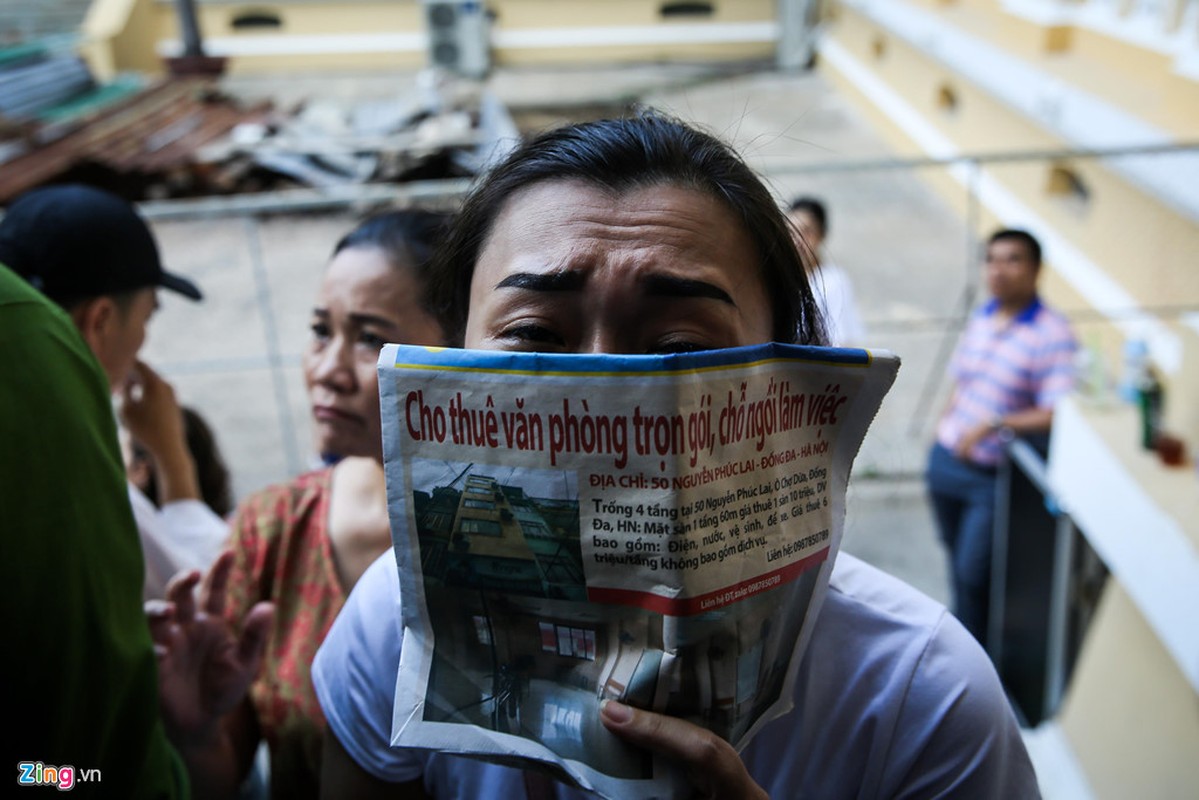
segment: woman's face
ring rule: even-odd
[[[539,182],[516,193],[506,202],[481,250],[472,279],[465,343],[469,348],[547,352],[640,354],[681,352],[740,346],[770,341],[773,325],[771,305],[761,274],[759,253],[737,219],[712,197],[700,191],[665,184],[635,189],[616,197],[580,180]]]
[[[420,307],[420,288],[411,270],[393,267],[381,250],[373,248],[351,248],[337,253],[325,273],[312,314],[312,336],[302,363],[315,426],[317,444],[321,455],[350,456],[372,456],[382,462],[381,429],[376,364],[381,345],[390,342],[438,346],[444,343],[439,323]]]

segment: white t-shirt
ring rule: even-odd
[[[816,297],[825,315],[825,322],[830,344],[839,347],[861,347],[866,345],[866,330],[859,313],[852,284],[846,272],[834,264],[826,262],[809,278]]]
[[[201,501],[193,499],[170,502],[158,509],[134,484],[128,483],[129,496],[140,538],[145,561],[144,599],[163,599],[168,581],[179,571],[194,569],[206,572],[221,551],[228,536],[228,523]]]
[[[742,757],[753,778],[774,798],[892,798],[897,797],[1038,798],[1036,777],[997,676],[980,646],[943,607],[903,583],[845,554],[838,555],[829,589],[795,685],[794,710],[766,726],[743,751]],[[402,641],[397,565],[392,553],[386,553],[363,574],[320,649],[312,669],[313,682],[328,724],[352,758],[366,771],[384,781],[403,782],[422,778],[427,791],[435,798],[524,797],[526,790],[522,771],[443,753],[390,747],[393,699]],[[588,797],[585,793],[555,784],[557,798]]]

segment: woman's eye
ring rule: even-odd
[[[506,328],[501,334],[499,338],[510,340],[521,343],[562,345],[565,343],[562,337],[547,327],[533,324],[523,324]]]
[[[360,333],[357,339],[358,343],[376,351],[381,350],[387,341],[384,337],[365,331]]]
[[[673,354],[698,352],[711,349],[709,346],[690,341],[670,341],[662,343],[650,349],[650,354]]]
[[[329,339],[330,333],[330,328],[326,323],[318,321],[312,323],[310,327],[313,337],[319,340]]]

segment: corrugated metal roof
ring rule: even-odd
[[[99,111],[42,129],[41,135],[53,137],[51,141],[4,164],[0,174],[0,202],[6,202],[27,189],[56,180],[75,168],[87,165],[98,166],[137,182],[152,182],[156,174],[193,166],[197,148],[225,134],[240,122],[262,120],[270,107],[267,103],[244,109],[218,93],[209,80],[176,78],[141,91]]]

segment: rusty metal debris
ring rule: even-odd
[[[0,205],[34,186],[74,180],[98,185],[136,201],[306,189],[331,190],[366,184],[467,178],[476,174],[517,139],[516,129],[502,104],[476,82],[458,82],[438,73],[428,73],[391,98],[348,105],[317,99],[285,112],[274,109],[268,101],[247,105],[221,92],[214,79],[179,74],[150,86],[117,93],[108,102],[80,103],[76,113],[0,116]],[[0,59],[0,87],[5,76],[5,63]]]
[[[173,79],[139,91],[116,102],[65,121],[26,122],[22,129],[25,152],[5,162],[0,170],[0,202],[6,202],[30,188],[47,183],[80,180],[108,187],[132,199],[206,193],[211,190],[210,171],[192,157],[199,147],[225,135],[238,124],[268,120],[271,109],[267,103],[244,109],[218,92],[210,81],[195,79]]]

